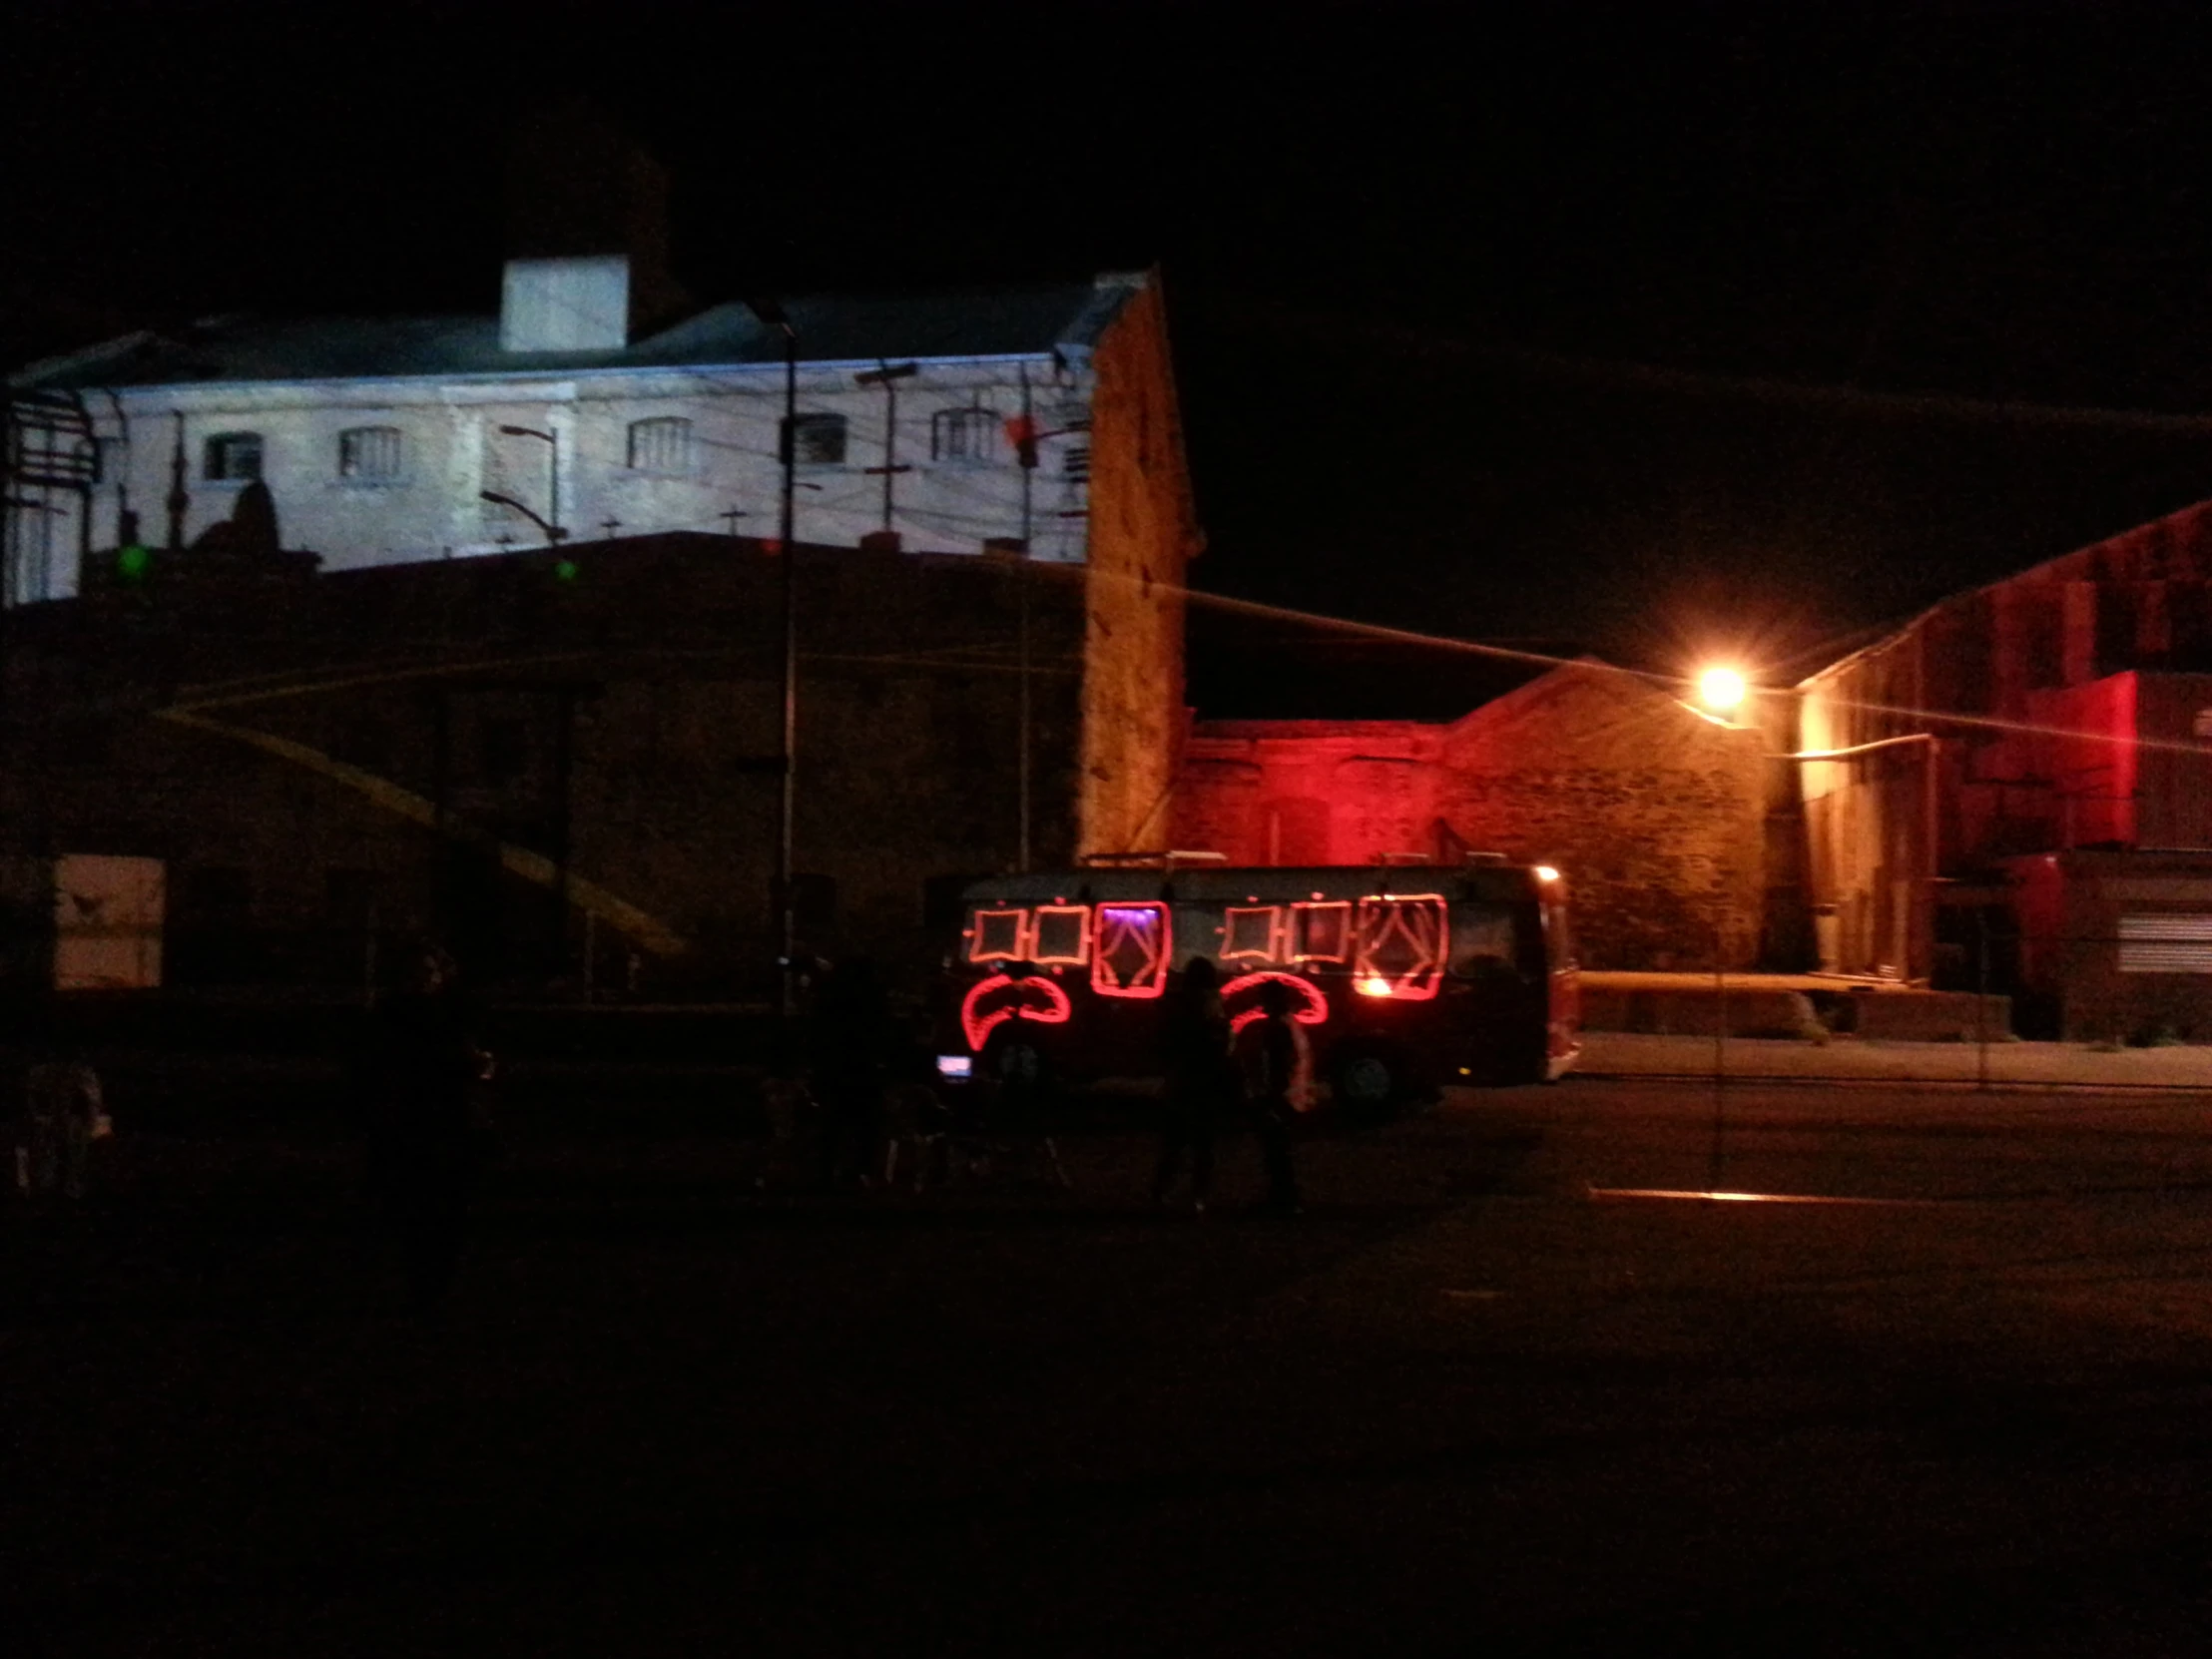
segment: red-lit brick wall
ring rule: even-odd
[[[1388,853],[1421,852],[1450,861],[1475,848],[1558,865],[1572,885],[1584,961],[1606,967],[1694,967],[1756,964],[1768,902],[1766,739],[1759,732],[1720,728],[1632,676],[1596,665],[1565,667],[1446,726],[1404,722],[1200,722],[1188,747],[1176,807],[1176,844],[1251,863],[1364,862]]]

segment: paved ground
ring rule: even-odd
[[[2007,1041],[1987,1043],[1879,1041],[1839,1035],[1826,1042],[1731,1037],[1719,1045],[1712,1036],[1674,1036],[1585,1031],[1581,1070],[1587,1075],[1624,1078],[1709,1077],[1717,1070],[1731,1078],[1978,1084],[2025,1088],[2060,1086],[2087,1089],[2212,1089],[2212,1047],[2179,1045],[2138,1048],[2103,1048],[2082,1044]]]
[[[911,1199],[744,1197],[751,1149],[697,1113],[520,1116],[459,1295],[441,1325],[404,1317],[358,1225],[348,1145],[313,1117],[125,1138],[85,1216],[14,1229],[0,1275],[0,1407],[11,1432],[0,1498],[0,1610],[11,1652],[83,1655],[1010,1651],[1057,1654],[1436,1652],[2201,1654],[2212,1629],[2204,1562],[2212,1436],[2212,1097],[2061,1097],[1742,1085],[1721,1095],[1720,1188],[1881,1204],[1713,1203],[1622,1196],[1714,1184],[1711,1087],[1581,1080],[1557,1088],[1453,1097],[1438,1115],[1303,1148],[1313,1204],[1303,1220],[1157,1218],[1137,1203],[1149,1151],[1137,1136],[1097,1130],[1069,1143],[1073,1197],[1006,1183]]]

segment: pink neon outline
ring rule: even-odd
[[[1223,961],[1250,959],[1275,960],[1284,958],[1282,905],[1226,906],[1223,925],[1224,945],[1221,955]],[[1233,948],[1231,943],[1237,932],[1235,918],[1263,913],[1269,917],[1267,947],[1263,950]]]
[[[1029,929],[1027,908],[1016,907],[1011,909],[979,909],[975,911],[969,932],[971,944],[969,959],[972,963],[1002,960],[1021,960],[1025,958]],[[987,919],[1013,917],[1015,939],[1013,949],[983,951],[984,925]]]
[[[1030,976],[1018,980],[1004,973],[996,973],[979,980],[965,995],[959,1016],[971,1050],[980,1055],[991,1032],[1006,1020],[1017,1017],[1047,1024],[1066,1023],[1071,1017],[1072,1005],[1065,991],[1053,980]],[[976,1006],[984,995],[1017,983],[1024,987],[1024,1000],[992,1009],[978,1016]],[[1040,1010],[1025,1000],[1030,987],[1045,991],[1049,1005]]]
[[[1082,965],[1089,960],[1090,910],[1089,905],[1039,905],[1032,910],[1029,925],[1029,938],[1033,953],[1030,959],[1039,964]],[[1071,915],[1078,918],[1076,930],[1076,953],[1072,955],[1045,955],[1042,950],[1043,918],[1048,915]]]
[[[1301,975],[1279,970],[1262,970],[1240,975],[1223,986],[1221,994],[1225,1002],[1239,992],[1271,980],[1297,987],[1306,998],[1305,1004],[1293,1012],[1295,1023],[1310,1025],[1325,1024],[1329,1016],[1328,997],[1320,988]],[[1231,1019],[1232,1034],[1239,1033],[1251,1023],[1263,1017],[1265,1010],[1256,1006],[1242,1011]]]
[[[1387,997],[1408,1000],[1433,999],[1438,991],[1448,951],[1448,904],[1442,894],[1370,895],[1361,899],[1354,967],[1354,981],[1373,978],[1388,982]],[[1394,929],[1427,961],[1396,977],[1382,972],[1373,961],[1375,948]],[[1420,905],[1436,921],[1434,940],[1425,944],[1402,922],[1408,906]],[[1379,937],[1371,936],[1371,915],[1384,906],[1392,907]]]
[[[1290,959],[1297,962],[1315,961],[1341,963],[1350,955],[1354,932],[1353,904],[1346,900],[1313,900],[1292,902]],[[1347,948],[1334,954],[1298,950],[1301,930],[1298,912],[1335,908],[1344,912],[1342,932]]]
[[[1096,907],[1091,974],[1092,988],[1097,994],[1134,999],[1157,998],[1164,993],[1169,963],[1172,957],[1172,916],[1167,904],[1155,901],[1100,902]],[[1151,911],[1159,920],[1158,952],[1137,981],[1122,986],[1105,980],[1111,948],[1106,937],[1109,912],[1131,912],[1140,910]],[[1130,930],[1125,926],[1118,930],[1124,934]]]

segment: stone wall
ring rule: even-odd
[[[1,725],[0,809],[24,852],[137,852],[169,860],[183,979],[357,976],[369,920],[388,935],[433,925],[457,934],[489,968],[522,979],[579,968],[588,927],[603,980],[624,984],[635,953],[646,989],[721,995],[761,991],[770,955],[778,817],[780,560],[755,542],[675,537],[573,547],[566,581],[545,553],[222,586],[153,578],[146,589],[14,614]],[[1018,562],[801,549],[797,850],[804,944],[830,953],[865,948],[915,972],[930,954],[922,907],[932,880],[1013,865],[1021,727],[1016,648]],[[1056,582],[1031,593],[1030,733],[1036,857],[1064,863],[1074,854],[1082,615],[1080,586]]]
[[[1169,826],[1184,718],[1184,583],[1187,564],[1199,546],[1159,284],[1153,281],[1131,298],[1104,335],[1097,353],[1086,608],[1080,844],[1083,851],[1120,851],[1163,844]]]
[[[1404,722],[1201,722],[1195,729],[1177,801],[1176,844],[1220,850],[1237,863],[1361,862],[1414,852],[1453,862],[1472,849],[1558,866],[1570,882],[1583,961],[1599,967],[1656,968],[1758,965],[1767,917],[1767,742],[1759,732],[1719,727],[1636,678],[1595,664],[1561,668],[1447,726]]]

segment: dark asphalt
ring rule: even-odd
[[[693,1097],[678,1111],[516,1112],[454,1305],[434,1324],[407,1316],[363,1229],[350,1147],[331,1120],[300,1113],[124,1132],[83,1215],[9,1219],[0,1315],[6,1474],[0,1482],[0,1642],[19,1654],[1326,1653],[2202,1654],[2211,1645],[2212,1102],[1743,1087],[1724,1097],[1723,1189],[1885,1204],[1699,1203],[1606,1195],[1706,1187],[1714,1101],[1709,1087],[1587,1082],[1451,1099],[1438,1115],[1302,1146],[1310,1213],[1289,1223],[1242,1213],[1260,1183],[1251,1147],[1232,1151],[1227,1213],[1160,1218],[1141,1204],[1151,1148],[1135,1134],[1095,1128],[1064,1143],[1074,1194],[1008,1181],[931,1194],[825,1199],[753,1193],[754,1148]]]

